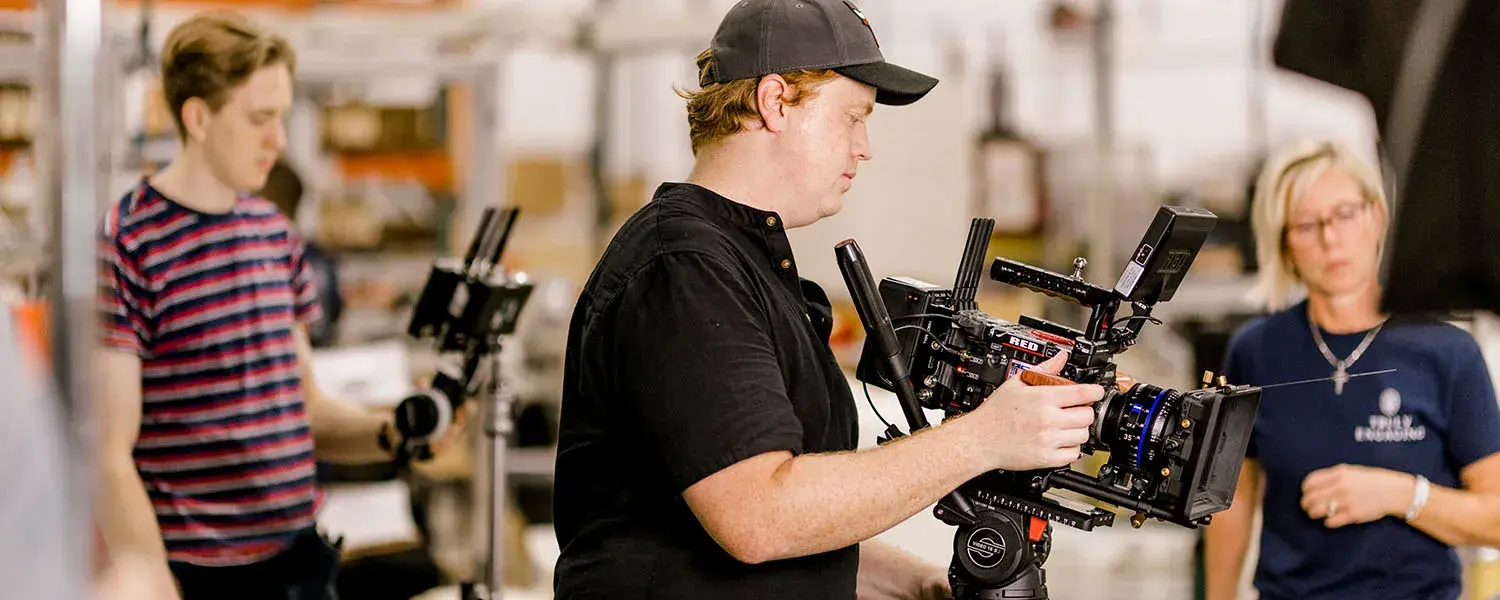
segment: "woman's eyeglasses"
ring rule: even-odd
[[[1320,236],[1325,226],[1337,231],[1346,231],[1359,219],[1370,204],[1369,201],[1343,203],[1336,207],[1330,216],[1316,219],[1299,221],[1288,224],[1287,231],[1288,238],[1300,240],[1313,240]]]

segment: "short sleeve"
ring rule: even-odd
[[[151,344],[150,296],[147,280],[134,258],[127,253],[117,239],[102,231],[97,240],[97,266],[98,304],[101,320],[101,336],[103,346],[144,355]]]
[[[1459,469],[1500,451],[1500,407],[1495,396],[1490,372],[1477,345],[1466,336],[1467,349],[1453,354],[1460,358],[1449,379],[1449,435],[1446,441],[1449,457]]]
[[[771,451],[802,452],[802,429],[789,399],[765,312],[744,272],[700,253],[673,253],[662,256],[636,274],[621,292],[615,312],[608,355],[615,359],[611,373],[626,411],[641,428],[639,433],[664,480],[677,494],[704,478],[739,461]]]
[[[291,282],[296,316],[304,325],[310,325],[318,321],[323,316],[318,300],[317,279],[318,275],[311,260],[305,242],[294,231],[288,231],[288,239],[291,245],[290,260],[292,278]]]

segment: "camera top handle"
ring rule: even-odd
[[[990,274],[992,280],[1079,304],[1092,310],[1089,322],[1083,332],[1086,340],[1094,342],[1106,342],[1109,331],[1112,326],[1121,298],[1115,291],[1098,286],[1083,279],[1083,267],[1087,262],[1080,258],[1074,262],[1075,270],[1071,277],[1003,257],[997,257],[992,263]]]

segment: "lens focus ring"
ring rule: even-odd
[[[1167,428],[1165,424],[1176,417],[1181,396],[1178,392],[1167,390],[1146,384],[1140,384],[1111,404],[1105,417],[1103,442],[1110,449],[1113,463],[1135,473],[1153,470],[1157,461],[1164,455],[1162,444]]]

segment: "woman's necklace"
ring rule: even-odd
[[[1330,364],[1336,368],[1332,377],[1334,383],[1336,395],[1341,395],[1343,386],[1350,378],[1347,369],[1352,366],[1365,352],[1385,323],[1384,319],[1373,329],[1369,332],[1361,342],[1347,358],[1342,360],[1337,359],[1324,341],[1319,331],[1319,327],[1309,314],[1309,320],[1311,332],[1319,350]]]

